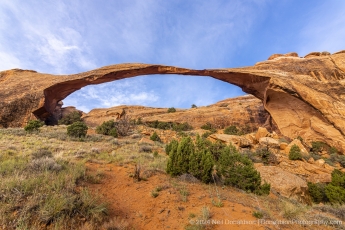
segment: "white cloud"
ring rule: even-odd
[[[82,36],[78,30],[78,26],[68,13],[68,7],[62,2],[21,2],[15,0],[0,3],[0,12],[3,16],[1,20],[5,26],[0,27],[0,43],[5,45],[0,48],[0,52],[10,54],[20,61],[14,64],[20,64],[19,68],[28,68],[40,71],[59,74],[91,69],[96,67],[91,57],[90,51],[88,48],[88,43],[83,40]]]
[[[265,1],[253,1],[245,2],[238,0],[230,1],[164,1],[158,0],[108,1],[101,3],[86,0],[82,1],[25,1],[13,0],[0,3],[0,22],[5,22],[0,27],[0,55],[5,55],[6,61],[0,67],[4,69],[16,67],[57,74],[75,73],[106,65],[127,62],[138,62],[177,65],[182,67],[201,68],[227,67],[236,50],[245,44],[249,39],[246,35],[261,12],[261,8]],[[163,83],[136,78],[131,81],[119,81],[98,86],[90,86],[75,93],[65,100],[65,105],[74,105],[80,108],[91,108],[117,105],[122,104],[135,104],[168,106],[172,103],[176,108],[190,101],[199,104],[211,103],[222,94],[229,96],[228,92],[218,92],[216,83],[211,80],[207,81],[207,87],[196,78],[183,77],[184,80],[174,81],[174,77],[166,77],[167,82]]]

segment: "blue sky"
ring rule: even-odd
[[[249,66],[266,59],[273,53],[297,52],[301,57],[312,51],[325,51],[334,52],[345,49],[345,0],[315,0],[311,1],[291,0],[210,0],[206,1],[180,0],[108,0],[38,1],[0,0],[0,71],[13,68],[32,69],[41,72],[56,74],[68,74],[77,73],[112,64],[131,62],[173,65],[182,67],[199,69]],[[63,101],[65,106],[72,105],[86,112],[93,108],[110,107],[123,104],[162,107],[190,108],[191,104],[207,105],[223,99],[245,94],[239,88],[211,78],[173,75],[155,75],[137,77],[94,86],[88,86],[72,94]]]

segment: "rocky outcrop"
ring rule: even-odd
[[[217,128],[220,129],[230,125],[235,125],[239,128],[244,127],[248,127],[250,131],[255,131],[258,126],[264,126],[266,121],[270,119],[270,115],[264,109],[262,102],[258,99],[251,95],[246,95],[238,97],[223,100],[211,105],[198,107],[191,109],[177,109],[177,111],[173,113],[168,113],[166,108],[155,108],[143,106],[120,106],[104,109],[94,109],[83,116],[84,121],[90,126],[97,126],[108,120],[112,119],[116,120],[118,112],[119,114],[124,108],[128,116],[132,119],[136,119],[140,118],[143,122],[152,122],[157,121],[182,123],[187,122],[195,128],[199,128],[207,123],[211,124]],[[268,126],[267,128],[271,130],[276,129],[276,127]]]
[[[301,202],[306,203],[310,203],[310,198],[307,191],[308,189],[307,182],[301,178],[276,166],[265,166],[257,165],[256,168],[260,173],[262,180],[267,182],[271,184],[271,189],[272,189],[281,195],[288,198],[294,199]]]
[[[250,147],[254,144],[253,143],[251,140],[244,137],[235,135],[219,134],[213,134],[209,136],[209,139],[216,141],[218,140],[228,145],[230,144],[243,148]]]
[[[160,65],[138,64],[123,64],[108,66],[79,74],[58,76],[17,69],[0,72],[0,126],[5,127],[24,126],[29,119],[37,118],[45,120],[52,115],[58,103],[70,94],[87,85],[103,83],[141,75],[160,74],[174,74],[204,76],[209,76],[241,87],[243,91],[253,95],[262,101],[265,109],[270,113],[270,122],[275,123],[282,134],[291,138],[301,136],[306,143],[315,140],[326,142],[344,152],[345,146],[345,52],[341,51],[330,55],[324,52],[319,55],[310,55],[306,58],[302,58],[291,55],[281,56],[262,62],[250,67],[223,69],[214,69],[196,70]]]

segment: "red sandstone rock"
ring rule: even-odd
[[[36,118],[44,120],[53,114],[59,102],[75,91],[87,85],[103,83],[136,76],[155,74],[175,74],[205,76],[209,76],[241,87],[243,91],[253,95],[262,101],[265,109],[270,113],[271,121],[275,122],[282,134],[291,138],[301,136],[305,142],[309,143],[316,140],[325,142],[344,152],[345,146],[345,53],[341,52],[326,56],[319,54],[310,55],[306,58],[281,57],[271,60],[258,63],[254,66],[241,68],[197,70],[159,65],[137,64],[122,64],[103,67],[98,69],[78,74],[60,76],[38,73],[34,71],[14,69],[0,72],[0,127],[17,127],[24,126],[28,120]]]

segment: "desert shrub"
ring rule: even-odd
[[[325,184],[318,183],[314,183],[308,182],[308,193],[309,193],[311,197],[313,202],[316,203],[324,202],[328,202],[328,199],[325,192]]]
[[[115,123],[115,127],[117,131],[118,135],[123,136],[128,136],[130,133],[134,125],[129,116],[125,115],[125,116],[121,118],[121,119],[116,122]]]
[[[272,154],[268,148],[266,147],[262,147],[264,148],[258,148],[255,153],[256,155],[262,159],[262,161],[265,165],[269,164],[270,157]]]
[[[184,131],[188,131],[193,129],[193,128],[190,124],[186,122],[184,123],[168,122],[164,122],[156,120],[157,121],[152,122],[148,122],[145,124],[149,127],[166,130],[173,130],[177,132]]]
[[[208,141],[204,139],[199,136],[198,135],[195,146],[190,137],[184,137],[179,143],[176,141],[172,141],[166,148],[166,152],[169,152],[169,158],[167,168],[167,173],[173,176],[176,176],[188,173],[194,177],[206,183],[211,182],[214,163],[214,160],[212,155],[208,148]]]
[[[240,130],[236,127],[237,126],[232,125],[224,129],[224,134],[233,135],[239,135]]]
[[[151,136],[150,138],[151,140],[161,142],[161,140],[159,136],[155,131]]]
[[[191,108],[197,108],[197,107],[194,103],[193,105],[192,103]]]
[[[215,133],[216,132],[208,131],[202,134],[203,139],[204,138],[206,138]]]
[[[174,123],[172,127],[173,130],[178,132],[181,131],[186,131],[191,130],[194,128],[188,123],[186,122],[181,124],[177,123]]]
[[[207,141],[199,136],[197,136],[196,144],[195,147],[195,151],[190,154],[189,157],[189,173],[191,174],[198,179],[205,183],[207,183],[211,182],[214,163],[214,161],[213,157],[211,153],[207,147],[208,143],[204,143]]]
[[[139,152],[152,152],[152,147],[148,145],[141,145],[139,148]]]
[[[53,157],[52,152],[47,149],[43,148],[39,149],[37,151],[33,152],[31,156],[32,156],[32,159],[36,159],[49,157]]]
[[[217,141],[213,143],[210,141],[205,141],[205,144],[209,150],[215,161],[218,161],[220,156],[223,149],[226,148],[226,145],[222,142],[218,140]]]
[[[116,128],[112,128],[109,132],[108,136],[109,135],[115,137],[115,138],[118,137],[118,133]]]
[[[123,118],[116,122],[114,120],[110,120],[102,123],[102,125],[98,126],[96,129],[96,133],[105,135],[109,135],[115,137],[121,136],[125,136],[129,135],[131,130],[133,126],[133,123],[128,116],[124,116]]]
[[[67,127],[67,133],[69,136],[81,138],[81,137],[85,137],[87,133],[88,128],[86,124],[83,122],[75,122]]]
[[[330,203],[334,204],[337,203],[341,204],[345,203],[345,189],[341,187],[332,185],[333,184],[330,184],[325,187],[325,191],[326,195],[330,202]]]
[[[324,151],[325,151],[329,154],[333,154],[338,153],[338,150],[334,147],[329,146],[328,144],[323,142],[317,141],[316,142],[312,142],[312,146],[311,151],[314,153],[318,153]]]
[[[153,154],[154,159],[155,158],[159,157],[159,155],[157,151],[154,151]]]
[[[338,155],[338,162],[339,162],[341,166],[345,168],[345,156],[343,155]]]
[[[62,166],[56,162],[54,158],[50,157],[40,157],[42,158],[34,159],[32,160],[28,167],[32,170],[37,172],[52,171],[60,171],[62,168]]]
[[[177,112],[175,111],[177,110],[173,107],[170,108],[166,111],[169,113]]]
[[[217,167],[219,173],[222,177],[226,185],[230,185],[241,189],[246,191],[255,192],[259,194],[268,194],[270,186],[267,184],[263,187],[261,187],[261,179],[260,174],[254,167],[252,161],[245,156],[239,154],[234,146],[230,145],[223,149],[222,153],[221,153]]]
[[[331,162],[328,164],[332,165],[337,162],[339,162],[339,164],[343,167],[345,167],[345,156],[343,155],[339,155],[336,153],[332,153],[334,154],[331,154],[329,159],[327,159]]]
[[[96,133],[105,135],[109,135],[110,130],[114,128],[115,128],[115,124],[114,120],[108,120],[110,121],[106,121],[102,123],[102,125],[96,127]]]
[[[302,156],[300,148],[295,144],[291,147],[291,148],[289,152],[289,159],[292,160],[302,160]]]
[[[173,149],[169,152],[169,159],[167,165],[167,173],[171,175],[172,176],[176,176],[181,175],[185,173],[188,173],[189,167],[189,155],[193,153],[194,151],[194,145],[191,138],[189,137],[185,137],[183,138],[182,138],[177,147],[176,151],[172,151]]]
[[[331,184],[335,186],[337,186],[341,187],[345,189],[345,172],[341,172],[340,170],[336,169],[334,171],[333,169],[332,175],[331,173],[332,179]]]
[[[333,204],[339,203],[341,204],[345,203],[345,173],[344,173],[339,170],[335,169],[332,173],[332,180],[330,184],[326,185],[322,184],[318,184],[308,183],[308,191],[312,198],[315,203],[324,202],[329,202]]]
[[[75,111],[71,113],[59,120],[58,123],[60,125],[69,125],[74,123],[75,122],[82,121],[81,116],[82,114],[77,111]]]
[[[165,150],[166,154],[169,155],[170,155],[171,152],[177,152],[178,144],[179,144],[177,140],[173,139],[175,140],[173,140],[168,144],[166,145]]]
[[[329,154],[337,154],[338,152],[338,150],[334,147],[330,147],[329,152]]]
[[[39,131],[39,128],[43,126],[44,124],[44,122],[37,120],[30,120],[24,128],[24,129],[26,132],[30,132]]]
[[[201,126],[201,129],[208,130],[212,130],[213,128],[211,123],[207,122],[207,123]]]

